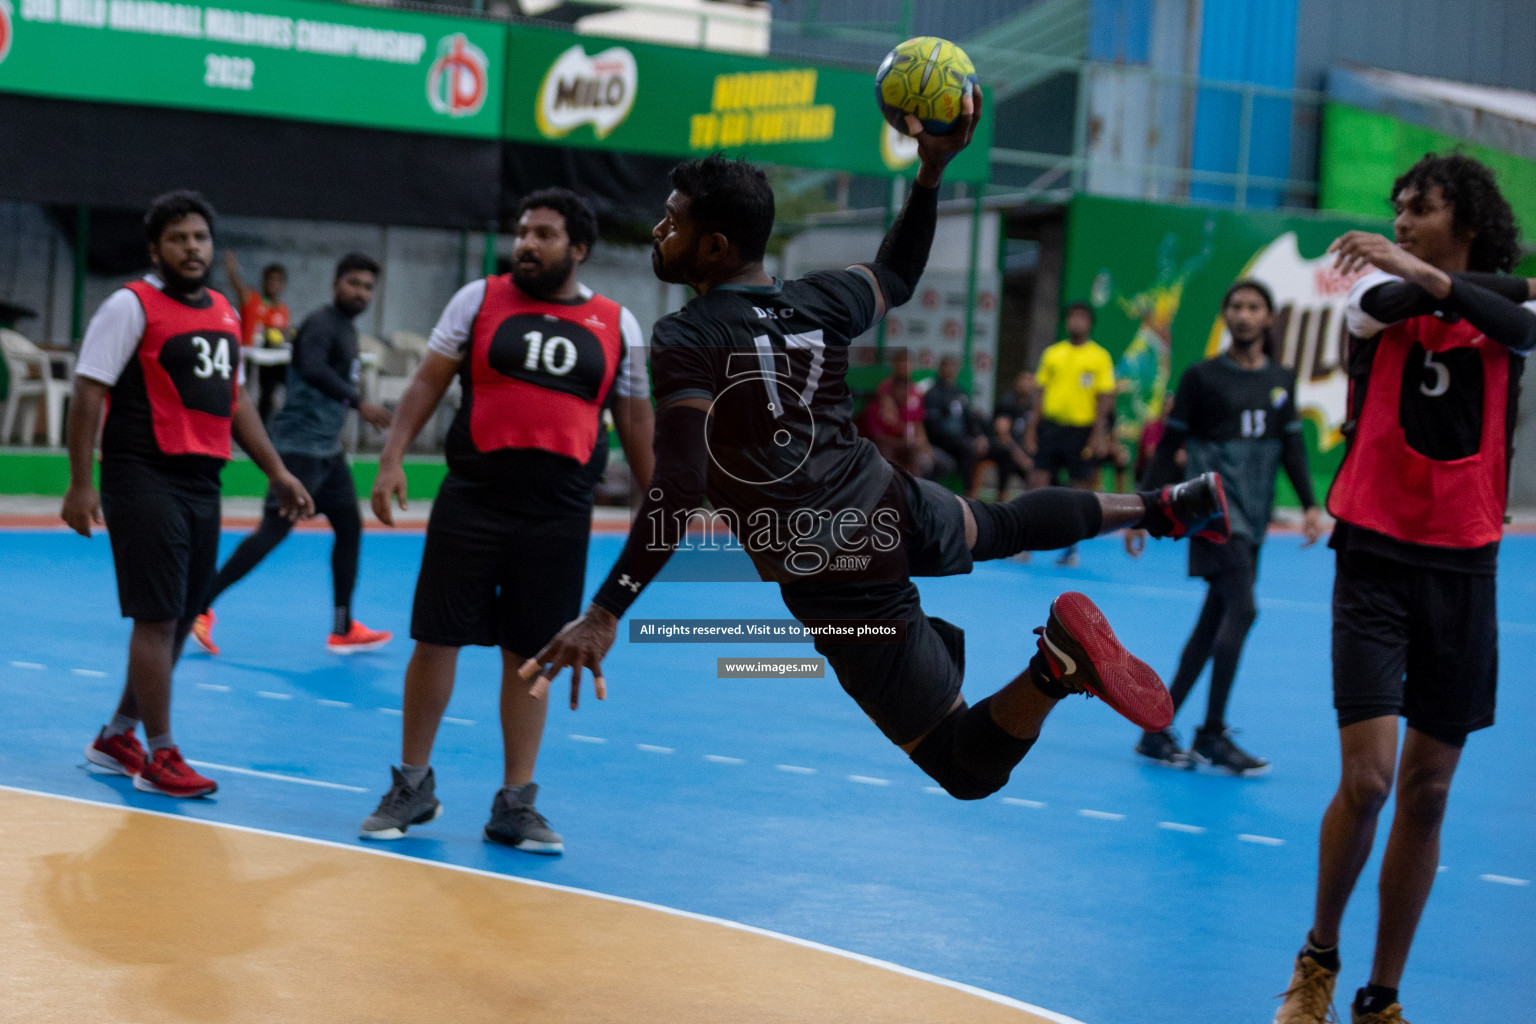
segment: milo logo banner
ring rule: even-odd
[[[1304,417],[1313,473],[1325,485],[1343,456],[1341,428],[1346,414],[1347,383],[1342,364],[1345,347],[1343,307],[1354,278],[1337,274],[1325,250],[1342,232],[1358,228],[1391,234],[1388,222],[1323,216],[1290,216],[1265,212],[1231,212],[1079,196],[1070,203],[1062,300],[1087,300],[1096,308],[1095,338],[1117,358],[1117,433],[1124,444],[1136,444],[1146,423],[1161,417],[1185,366],[1223,350],[1230,342],[1219,312],[1225,290],[1239,278],[1256,277],[1272,289],[1277,308],[1269,345],[1270,357],[1297,372],[1297,403]]]
[[[865,73],[839,68],[511,26],[508,41],[509,68],[503,105],[506,139],[681,158],[721,151],[761,162],[879,176],[916,173],[916,145],[888,131],[875,102],[873,66]],[[986,181],[991,131],[989,117],[979,126],[972,146],[953,161],[945,175],[953,181]]]

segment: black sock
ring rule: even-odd
[[[1316,944],[1310,932],[1301,951],[1302,955],[1310,956],[1320,966],[1328,970],[1336,972],[1340,969],[1341,964],[1337,945],[1325,948]]]
[[[1365,987],[1358,990],[1354,1002],[1354,1009],[1359,1013],[1379,1013],[1398,1001],[1398,989],[1370,983]]]
[[[1046,696],[1058,700],[1064,699],[1072,692],[1058,681],[1056,675],[1043,651],[1037,650],[1029,664],[1029,669],[1032,683]]]
[[[973,558],[978,561],[1010,557],[1024,550],[1058,550],[1097,535],[1102,527],[1103,513],[1097,496],[1091,492],[1062,488],[1043,488],[1028,492],[1008,502],[983,502],[973,499],[966,499],[977,524],[977,541],[972,547]]]
[[[350,613],[350,607],[346,605],[339,605],[334,608],[332,633],[344,637],[350,630],[352,621]]]

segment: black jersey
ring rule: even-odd
[[[1276,474],[1283,461],[1304,506],[1314,504],[1310,479],[1306,472],[1301,423],[1295,405],[1295,373],[1271,361],[1255,369],[1244,368],[1225,353],[1189,366],[1180,382],[1151,479],[1159,485],[1165,445],[1173,450],[1182,439],[1188,456],[1186,473],[1190,478],[1212,470],[1221,473],[1225,485],[1233,534],[1262,544],[1273,510]]]
[[[766,286],[724,285],[711,290],[654,325],[652,367],[658,406],[692,397],[710,400],[707,495],[752,557],[762,578],[779,581],[864,578],[899,541],[899,505],[890,501],[895,471],[856,430],[852,395],[846,381],[852,340],[875,323],[874,285],[858,271],[828,271]]]

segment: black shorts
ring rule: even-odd
[[[1334,588],[1332,650],[1335,706],[1340,727],[1388,714],[1405,716],[1410,727],[1442,741],[1460,747],[1468,733],[1494,724],[1498,654],[1495,576],[1415,566],[1363,552],[1339,552]]]
[[[358,517],[356,485],[346,456],[340,453],[330,456],[316,456],[279,451],[279,455],[288,471],[298,478],[313,499],[317,513],[332,519],[349,514]],[[264,515],[281,515],[281,500],[270,488],[265,498]]]
[[[217,485],[188,485],[168,475],[141,469],[128,472],[103,472],[101,492],[102,509],[112,548],[121,613],[124,617],[151,622],[193,618],[203,610],[216,573],[220,530],[220,501]]]
[[[1097,463],[1083,455],[1092,433],[1092,426],[1069,426],[1042,419],[1037,428],[1038,449],[1034,460],[1036,469],[1048,473],[1053,482],[1058,472],[1064,471],[1070,481],[1076,482],[1090,479]]]
[[[499,500],[488,490],[448,475],[431,510],[413,607],[411,633],[413,640],[444,646],[497,646],[525,657],[533,657],[565,624],[580,615],[591,523],[589,515],[557,518],[530,516],[507,509],[504,497]]]
[[[917,739],[943,719],[960,693],[964,666],[963,631],[944,620],[927,617],[921,609],[917,587],[909,580],[860,583],[781,584],[781,592],[790,613],[800,620],[833,619],[849,620],[900,619],[907,623],[905,641],[880,643],[845,642],[818,637],[814,645],[834,670],[843,689],[894,744],[903,745]]]
[[[834,619],[849,620],[898,619],[907,622],[903,643],[860,643],[818,638],[815,645],[834,670],[843,688],[891,741],[900,746],[918,738],[943,719],[960,693],[964,666],[964,631],[943,620],[929,617],[921,610],[919,592],[909,578],[828,583],[809,581],[781,585],[781,592],[790,613],[800,620]],[[903,489],[907,508],[902,536],[910,575],[937,576],[970,573],[974,561],[964,534],[964,513],[958,497],[938,484],[899,471],[892,485]]]
[[[1194,536],[1188,540],[1188,576],[1208,579],[1234,571],[1246,573],[1250,579],[1256,579],[1260,548],[1253,541],[1244,535],[1234,535],[1227,542],[1219,543]]]

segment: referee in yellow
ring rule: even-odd
[[[1109,453],[1111,416],[1116,388],[1112,360],[1108,352],[1090,338],[1095,318],[1092,308],[1082,301],[1069,304],[1063,313],[1068,337],[1043,351],[1035,376],[1042,392],[1039,405],[1026,433],[1025,447],[1035,460],[1029,487],[1036,488],[1054,485],[1063,471],[1071,488],[1094,490],[1096,470]],[[1075,567],[1080,563],[1075,544],[1056,561],[1058,566]]]

